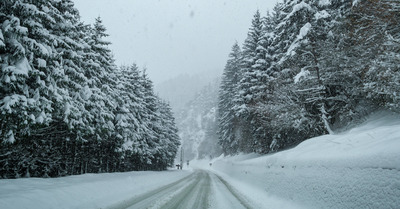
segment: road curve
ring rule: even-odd
[[[149,192],[131,198],[110,207],[108,209],[142,209],[147,208],[176,209],[199,208],[216,208],[220,209],[227,208],[232,209],[249,208],[253,208],[247,198],[238,192],[223,179],[219,176],[211,172],[203,170],[195,170],[191,175],[172,183]]]

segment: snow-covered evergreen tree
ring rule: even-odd
[[[225,152],[230,154],[234,153],[238,151],[238,146],[240,138],[237,134],[236,130],[238,127],[239,118],[238,117],[235,110],[238,101],[233,98],[236,98],[239,92],[239,82],[241,78],[241,69],[242,55],[240,47],[237,42],[233,46],[224,70],[219,91],[218,112],[218,126],[219,142]]]
[[[239,125],[237,131],[240,138],[239,149],[246,152],[254,151],[253,143],[257,140],[252,133],[258,127],[254,120],[256,116],[255,117],[254,109],[256,108],[257,104],[260,99],[262,94],[259,90],[263,72],[265,72],[267,65],[265,60],[266,54],[266,43],[264,37],[263,22],[259,11],[257,11],[254,16],[246,39],[243,45],[242,50],[241,78],[238,85],[238,93],[236,97],[236,106],[234,107],[240,120],[238,121]]]
[[[154,155],[154,163],[155,169],[165,169],[174,165],[174,161],[177,153],[177,149],[180,145],[180,138],[178,135],[178,130],[172,112],[172,110],[168,103],[158,98],[157,101],[157,110],[159,117],[158,121],[155,125],[159,133],[159,138],[160,138],[158,146]]]

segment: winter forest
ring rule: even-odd
[[[169,103],[156,94],[152,82],[146,72],[133,63],[128,66],[117,66],[106,39],[108,35],[100,17],[91,25],[82,22],[72,0],[0,0],[0,178],[39,177],[56,177],[76,174],[152,170],[164,170],[172,166],[181,145],[187,151],[188,159],[214,157],[220,154],[231,155],[242,153],[271,153],[292,147],[309,138],[347,129],[358,123],[371,112],[378,110],[400,111],[400,26],[400,0],[283,0],[263,17],[259,11],[255,13],[244,44],[234,43],[221,78],[207,86],[186,105],[186,110],[176,113],[177,123]]]
[[[286,0],[276,5],[264,18],[256,11],[245,43],[240,47],[238,43],[234,44],[224,71],[220,88],[218,110],[218,126],[219,142],[225,154],[244,152],[268,153],[292,147],[307,139],[347,128],[375,110],[387,109],[398,112],[400,108],[400,74],[399,70],[400,56],[400,0],[362,0],[358,1],[336,0]]]
[[[112,54],[108,47],[110,43],[104,40],[107,34],[100,18],[96,19],[94,26],[83,24],[71,0],[40,0],[36,1],[18,0],[1,0],[0,5],[0,62],[1,66],[0,79],[0,178],[35,177],[55,177],[75,174],[141,170],[164,170],[173,163],[180,141],[169,104],[154,94],[152,81],[148,78],[145,69],[141,70],[134,64],[120,67],[115,65]]]

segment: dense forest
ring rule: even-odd
[[[85,24],[80,20],[79,13],[71,0],[0,0],[0,178],[37,177],[54,177],[77,174],[139,170],[163,170],[172,164],[180,143],[171,109],[168,104],[154,94],[153,85],[144,70],[140,70],[136,65],[117,67],[105,37],[109,36],[99,17],[92,26]]]
[[[1,0],[0,8],[0,178],[37,177],[55,177],[75,174],[140,170],[162,170],[173,164],[180,142],[171,107],[154,93],[152,81],[148,77],[145,69],[140,69],[134,64],[127,66],[116,66],[106,38],[108,34],[99,17],[92,26],[82,22],[72,0]],[[192,115],[197,116],[181,124],[186,127],[193,123],[195,132],[184,132],[198,142],[200,151],[193,154],[198,157],[205,157],[213,150],[219,151],[210,140],[215,139],[217,134],[224,154],[235,154],[241,152],[269,153],[293,146],[309,138],[342,130],[357,122],[374,110],[386,109],[400,112],[400,0],[283,0],[263,17],[258,10],[255,14],[243,45],[235,42],[225,67],[216,102],[208,97],[218,93],[213,89],[195,98],[191,107],[203,110],[198,112],[186,111],[180,116],[184,119]],[[217,123],[218,127],[210,125]]]
[[[382,109],[388,109],[392,111],[400,111],[400,0],[286,0],[279,3],[263,18],[257,10],[252,21],[247,38],[241,47],[238,43],[234,44],[224,71],[219,93],[218,116],[218,124],[219,142],[225,154],[234,154],[240,152],[250,152],[267,153],[291,147],[311,137],[342,130],[350,125],[358,122],[371,111]]]

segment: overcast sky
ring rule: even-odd
[[[100,16],[110,35],[108,40],[112,42],[111,49],[118,65],[136,63],[142,67],[147,67],[149,76],[156,84],[181,74],[193,74],[205,71],[222,71],[224,67],[232,46],[236,40],[241,44],[246,37],[253,15],[258,8],[263,15],[276,4],[277,0],[73,0],[80,13],[82,20],[86,23],[93,23],[95,18]]]

